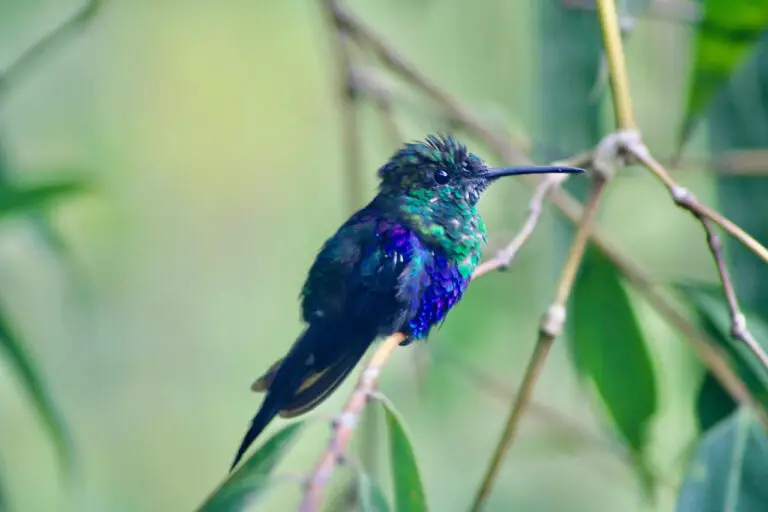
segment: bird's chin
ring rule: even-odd
[[[472,205],[477,204],[482,194],[487,188],[490,183],[486,180],[476,180],[467,188],[466,195],[467,202]]]

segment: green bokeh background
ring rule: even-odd
[[[318,248],[347,214],[335,80],[324,18],[316,1],[115,0],[106,4],[90,28],[45,58],[0,106],[0,138],[18,180],[41,181],[66,168],[91,174],[99,193],[57,205],[53,216],[85,277],[89,292],[80,294],[54,258],[21,220],[0,224],[0,297],[27,342],[71,428],[80,465],[74,485],[67,487],[57,471],[54,449],[8,367],[0,358],[0,465],[13,505],[20,511],[191,511],[221,479],[260,399],[248,390],[252,380],[284,352],[300,330],[297,294]],[[493,123],[546,145],[546,133],[537,133],[534,94],[568,87],[568,83],[535,84],[535,1],[367,0],[350,4],[429,75]],[[417,380],[412,346],[397,352],[382,377],[381,388],[400,409],[412,433],[432,510],[463,510],[469,505],[509,407],[437,358],[424,381]],[[633,471],[598,444],[579,441],[570,429],[533,413],[526,418],[486,510],[587,511],[671,510],[675,489],[665,488],[655,506],[642,503]],[[553,212],[548,211],[540,229],[510,271],[475,283],[432,341],[512,386],[518,383],[534,342],[537,322],[551,295],[557,270],[553,265]],[[620,248],[654,271],[657,280],[714,278],[699,226],[673,206],[665,190],[639,169],[628,169],[611,187],[599,221]],[[670,154],[683,107],[691,28],[663,21],[642,20],[627,47],[637,118],[654,153]],[[654,349],[662,410],[654,426],[653,460],[673,483],[679,480],[683,453],[693,433],[692,399],[700,372],[685,344],[640,300],[642,324]],[[79,5],[70,1],[13,0],[0,3],[0,69]],[[536,400],[556,408],[608,440],[599,409],[578,385],[562,343],[557,345],[536,391]],[[480,207],[489,227],[491,252],[509,238],[524,218],[529,191],[520,183],[506,183],[489,192]],[[363,111],[366,197],[375,191],[375,170],[393,149],[369,107]],[[309,471],[328,431],[320,421],[299,442],[280,471],[294,474]],[[427,116],[431,105],[422,97],[423,113],[401,112],[409,139],[445,127]],[[714,203],[710,176],[687,168],[676,175],[706,203]],[[264,510],[289,510],[298,502],[298,487],[285,482],[271,496]],[[351,380],[318,410],[318,416],[340,410]]]

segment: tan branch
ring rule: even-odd
[[[711,221],[701,216],[696,215],[706,232],[708,244],[715,262],[729,309],[731,321],[731,333],[733,337],[746,345],[758,359],[764,367],[768,369],[768,356],[749,330],[747,326],[746,317],[740,309],[733,284],[726,266],[721,243],[719,237],[716,233]]]
[[[314,470],[305,483],[305,491],[302,502],[299,508],[299,512],[315,512],[321,508],[324,490],[331,478],[335,467],[342,461],[361,413],[375,388],[379,376],[384,365],[397,346],[407,338],[403,333],[395,333],[390,336],[381,344],[365,367],[353,391],[342,412],[334,421],[332,425],[333,432],[327,448],[321,456]]]
[[[529,211],[521,229],[504,248],[497,252],[495,257],[478,265],[473,274],[473,278],[479,277],[489,272],[497,270],[504,270],[509,267],[519,251],[531,236],[536,227],[543,210],[544,201],[552,190],[560,186],[569,176],[568,174],[551,174],[541,180],[535,189],[529,204]],[[585,153],[569,159],[555,162],[551,165],[574,166],[578,167],[588,165],[591,159],[591,153]]]
[[[583,220],[579,225],[557,285],[554,299],[542,320],[534,352],[529,362],[521,385],[508,417],[504,429],[471,507],[473,512],[481,510],[490,493],[506,453],[514,440],[522,415],[531,399],[536,382],[541,372],[554,340],[561,334],[565,322],[567,302],[589,238],[589,233],[593,224],[604,189],[607,182],[602,175],[598,173],[588,199]]]
[[[696,217],[710,220],[744,245],[768,264],[768,250],[761,244],[737,225],[713,209],[699,202],[691,192],[677,183],[666,170],[650,153],[640,139],[626,145],[626,151],[640,163],[644,166],[660,181],[667,187],[676,205],[687,210]]]
[[[612,87],[612,96],[617,125],[619,129],[628,130],[634,129],[636,125],[633,106],[630,93],[628,77],[619,22],[614,0],[597,0],[597,5],[609,71],[609,76]]]
[[[331,7],[333,0],[324,0],[327,6],[328,22],[331,26],[332,50],[336,68],[338,95],[340,103],[344,161],[345,182],[347,187],[347,205],[353,211],[360,206],[363,190],[361,173],[362,159],[358,137],[360,133],[358,108],[356,94],[354,72],[349,46],[351,42],[348,33],[333,14]]]

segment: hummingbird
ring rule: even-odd
[[[505,176],[545,173],[582,173],[583,169],[561,166],[535,166],[492,168],[451,136],[430,134],[425,140],[404,144],[378,171],[379,191],[368,204],[355,213],[325,242],[310,269],[300,294],[302,318],[307,325],[284,358],[276,362],[252,386],[253,390],[267,393],[242,442],[230,470],[235,468],[247,449],[275,416],[291,418],[311,410],[324,400],[342,383],[376,339],[398,332],[407,335],[401,346],[426,338],[432,328],[443,321],[449,311],[461,298],[481,257],[481,251],[487,240],[486,227],[476,208],[479,199],[490,184]]]

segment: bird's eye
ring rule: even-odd
[[[450,180],[450,176],[449,176],[448,172],[442,169],[437,169],[434,174],[434,178],[435,182],[439,185],[443,185],[447,184]]]

